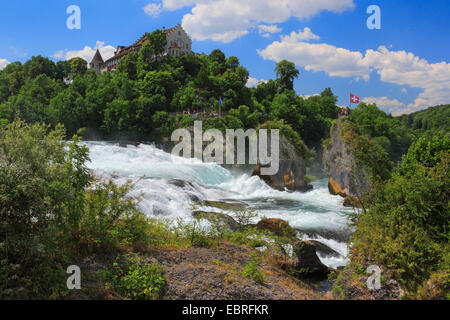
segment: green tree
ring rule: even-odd
[[[34,56],[23,65],[24,70],[25,78],[29,80],[33,79],[40,75],[44,74],[51,78],[55,78],[57,74],[57,71],[55,63],[49,59],[44,57],[40,56]]]
[[[45,74],[41,74],[26,83],[21,89],[18,95],[11,97],[7,103],[11,109],[15,111],[15,115],[28,122],[47,121],[48,107],[52,98],[56,96],[63,88],[63,85],[59,82],[51,78]]]
[[[201,62],[197,56],[189,54],[190,55],[184,55],[181,57],[181,61],[183,65],[184,69],[190,76],[195,77],[196,77],[202,65]]]
[[[90,186],[90,174],[84,164],[88,160],[87,148],[76,145],[77,140],[69,146],[69,152],[65,151],[64,130],[61,126],[49,132],[47,126],[40,124],[28,125],[21,121],[15,121],[0,131],[0,162],[5,165],[0,166],[0,244],[0,254],[2,261],[0,268],[0,298],[35,298],[58,296],[64,289],[64,284],[65,262],[60,252],[59,245],[63,238],[70,235],[72,228],[77,227],[81,217],[80,209],[83,205],[83,198],[79,191]]]
[[[175,110],[179,111],[183,111],[189,108],[191,109],[199,105],[198,92],[191,86],[187,86],[182,88],[181,88],[176,92],[172,101],[172,108]]]
[[[350,116],[351,120],[357,124],[360,128],[362,133],[374,138],[380,137],[375,141],[384,141],[381,146],[389,148],[385,151],[388,152],[392,161],[396,162],[401,160],[401,156],[406,153],[412,141],[411,135],[408,129],[403,125],[399,119],[394,118],[378,108],[375,104],[367,104],[362,102],[351,112]],[[381,137],[385,137],[389,140],[388,144],[385,139]]]
[[[120,60],[117,66],[117,72],[122,72],[127,74],[129,79],[134,80],[138,79],[137,78],[137,72],[138,54],[135,52],[133,52],[128,54]]]
[[[245,129],[250,128],[255,128],[258,124],[259,118],[261,114],[260,112],[256,111],[252,113],[250,113],[250,108],[247,106],[243,105],[236,109],[230,109],[228,113],[228,115],[235,117],[241,121],[244,126]]]
[[[165,32],[159,29],[158,29],[150,33],[146,33],[146,37],[149,42],[151,50],[152,55],[159,55],[163,53],[167,44],[167,37]]]
[[[276,64],[276,68],[275,68],[277,79],[279,80],[280,86],[282,90],[293,90],[294,86],[294,79],[298,78],[299,74],[299,72],[296,68],[294,63],[286,60],[282,60]]]
[[[164,111],[159,111],[154,114],[152,119],[153,121],[153,125],[157,128],[158,128],[160,136],[164,138],[170,138],[170,137],[172,133],[175,129],[175,116],[171,115]]]
[[[76,77],[77,76],[82,76],[86,73],[87,69],[87,63],[84,59],[77,57],[71,59],[67,61],[70,69],[69,74],[72,79]]]
[[[0,103],[7,101],[10,96],[17,95],[25,82],[25,77],[23,65],[19,62],[14,62],[7,65],[0,73]]]

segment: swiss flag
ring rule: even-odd
[[[359,97],[353,94],[350,94],[350,103],[359,103]]]

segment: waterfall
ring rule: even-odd
[[[318,256],[325,264],[335,267],[347,264],[348,247],[343,241],[347,232],[349,210],[342,206],[343,199],[329,194],[326,181],[313,181],[314,189],[306,193],[277,191],[271,188],[258,177],[252,176],[247,172],[232,172],[214,163],[204,163],[199,160],[176,157],[151,145],[143,145],[122,147],[116,144],[104,142],[83,142],[90,150],[90,161],[87,166],[100,176],[113,178],[119,185],[131,179],[135,184],[131,195],[141,195],[140,208],[144,213],[153,216],[171,218],[179,217],[191,219],[191,204],[206,200],[240,202],[257,211],[260,217],[280,218],[289,222],[293,227],[302,232],[304,239],[316,239],[339,253],[340,258]],[[215,208],[207,208],[208,211],[219,211]]]

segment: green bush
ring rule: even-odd
[[[74,238],[72,242],[77,246],[77,251],[86,254],[97,252],[102,252],[113,251],[120,247],[142,248],[151,244],[151,240],[150,235],[151,225],[146,215],[140,212],[137,208],[137,199],[128,195],[133,186],[130,182],[126,183],[121,186],[117,186],[114,182],[98,180],[94,182],[91,189],[85,190],[85,205],[83,209],[83,215],[80,221],[79,226],[73,233]]]
[[[127,298],[134,299],[156,300],[160,298],[166,284],[164,277],[164,269],[156,263],[150,263],[143,258],[136,254],[132,255],[129,255],[124,255],[119,257],[113,265],[113,269],[106,273],[107,282],[106,287],[114,290],[122,296]]]
[[[68,255],[63,248],[73,229],[78,227],[84,204],[83,190],[91,184],[91,177],[83,163],[87,160],[87,150],[76,145],[76,138],[65,151],[64,130],[61,126],[50,132],[43,124],[27,125],[21,121],[15,121],[0,131],[0,259],[0,297],[5,298],[27,297],[32,298],[49,298],[63,295],[65,282],[64,271]]]
[[[354,256],[375,261],[393,271],[398,279],[412,295],[416,294],[418,289],[427,282],[431,275],[435,273],[446,274],[447,280],[449,276],[450,263],[448,258],[450,250],[449,242],[450,218],[450,210],[448,200],[450,196],[450,150],[445,137],[422,138],[411,147],[400,167],[384,185],[374,194],[374,199],[367,212],[362,213],[357,222],[357,227],[353,241],[353,250]]]
[[[243,277],[251,279],[260,284],[264,284],[265,282],[265,278],[263,273],[261,272],[260,267],[261,262],[258,256],[257,255],[253,255],[249,263],[245,265],[244,270],[242,274]]]
[[[356,163],[362,167],[368,167],[372,180],[383,180],[389,178],[392,168],[392,164],[387,153],[379,144],[375,142],[368,136],[362,133],[360,127],[350,120],[342,118],[340,120],[341,126],[341,130],[340,134],[343,140],[350,145],[349,151],[354,155]]]
[[[69,293],[66,286],[66,267],[88,254],[143,249],[149,246],[157,246],[179,241],[168,225],[149,219],[136,208],[138,198],[128,197],[132,185],[127,183],[119,187],[112,182],[99,180],[84,166],[88,158],[88,149],[80,144],[77,136],[69,145],[64,142],[64,130],[61,126],[51,131],[43,124],[28,125],[21,121],[16,121],[4,127],[0,134],[0,298],[61,298]]]

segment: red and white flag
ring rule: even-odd
[[[353,94],[350,94],[350,103],[359,103],[359,97]]]

